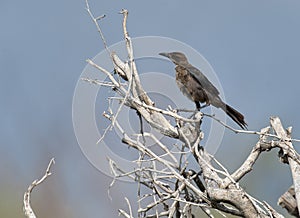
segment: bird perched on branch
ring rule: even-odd
[[[195,103],[198,110],[202,109],[200,103],[206,103],[205,106],[210,105],[220,108],[239,125],[242,129],[246,129],[247,125],[242,114],[230,106],[223,102],[219,95],[219,91],[217,89],[207,78],[200,70],[190,64],[184,54],[179,52],[173,52],[169,53],[159,53],[159,54],[168,58],[177,66],[175,67],[176,73],[176,82],[181,92]]]

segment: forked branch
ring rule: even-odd
[[[207,216],[212,217],[209,209],[215,209],[220,213],[228,213],[243,217],[283,217],[267,203],[258,201],[239,186],[239,181],[252,171],[257,159],[263,152],[278,148],[282,150],[282,160],[286,160],[290,165],[293,176],[297,199],[300,192],[299,163],[299,155],[292,146],[291,131],[285,132],[278,118],[271,118],[271,125],[259,131],[238,131],[220,122],[221,124],[237,133],[258,135],[259,139],[246,159],[236,171],[231,174],[221,163],[208,153],[200,146],[204,135],[200,130],[203,113],[195,114],[194,119],[186,118],[179,114],[178,111],[158,108],[146,93],[141,83],[134,58],[134,48],[127,29],[128,10],[122,9],[123,21],[122,27],[129,60],[122,61],[114,51],[110,55],[116,73],[124,80],[126,85],[122,84],[107,70],[89,61],[89,63],[107,75],[114,90],[119,94],[121,103],[118,110],[119,112],[124,105],[138,112],[145,121],[165,136],[175,139],[179,139],[179,145],[169,145],[156,141],[159,148],[164,154],[158,154],[151,147],[147,147],[145,141],[141,142],[141,135],[147,140],[157,139],[151,133],[145,132],[141,134],[131,135],[127,134],[127,127],[121,125],[118,121],[118,112],[105,116],[112,122],[112,126],[122,132],[122,142],[138,151],[139,157],[134,163],[138,165],[132,172],[127,172],[111,160],[110,161],[114,178],[127,177],[138,182],[139,186],[144,186],[147,191],[142,195],[138,194],[139,207],[137,213],[139,217],[183,216],[190,217],[194,214],[193,208],[201,208]],[[120,214],[126,217],[134,217],[130,203],[126,199],[130,212],[119,210]],[[192,154],[198,165],[191,170],[188,155]],[[178,125],[174,126],[169,122],[170,117]],[[274,130],[275,134],[270,132]]]

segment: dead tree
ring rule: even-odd
[[[215,210],[224,215],[231,214],[241,217],[283,217],[266,202],[260,202],[239,186],[239,182],[246,174],[250,173],[260,154],[278,147],[280,160],[284,163],[289,164],[293,178],[293,191],[281,196],[280,205],[286,208],[293,215],[299,217],[298,205],[300,204],[300,160],[299,155],[293,147],[292,142],[297,140],[291,138],[291,128],[284,130],[278,117],[271,117],[270,125],[258,131],[247,131],[234,129],[217,120],[220,124],[237,133],[258,135],[259,139],[242,165],[234,173],[229,173],[225,167],[201,146],[201,142],[204,137],[200,127],[203,116],[208,116],[198,111],[192,118],[183,117],[177,110],[158,108],[144,90],[140,81],[134,57],[134,46],[131,41],[126,27],[128,11],[124,9],[120,12],[123,16],[123,32],[129,60],[122,61],[117,54],[108,49],[98,22],[105,16],[95,17],[90,10],[88,1],[86,0],[87,10],[96,26],[103,42],[111,58],[114,67],[114,71],[126,84],[122,83],[109,71],[89,60],[87,62],[109,78],[110,86],[119,96],[119,109],[115,112],[109,109],[102,114],[111,122],[111,127],[119,130],[123,134],[122,142],[137,150],[139,157],[136,161],[138,167],[133,172],[126,172],[116,163],[110,159],[110,165],[115,178],[127,177],[136,182],[140,190],[137,194],[139,204],[138,211],[132,211],[130,202],[126,198],[129,210],[119,209],[120,214],[126,217],[196,217],[194,208],[199,208],[209,217],[213,217],[211,210]],[[145,121],[163,135],[178,140],[177,151],[171,151],[168,146],[159,141],[153,134],[142,131],[134,136],[128,134],[126,128],[118,122],[118,115],[122,107],[128,107],[137,112],[140,119]],[[146,146],[144,142],[149,139],[154,140],[165,154],[159,155]],[[192,154],[201,170],[188,169],[187,155]],[[170,123],[168,119],[173,119],[176,123],[176,127]],[[97,83],[100,81],[91,81]]]

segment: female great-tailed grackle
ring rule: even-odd
[[[159,54],[168,58],[177,66],[175,67],[176,73],[176,82],[181,92],[195,103],[198,110],[200,110],[201,107],[199,102],[204,103],[207,105],[212,105],[218,108],[220,108],[238,124],[242,129],[246,129],[247,124],[244,120],[244,116],[236,110],[230,106],[223,102],[219,95],[219,91],[217,89],[207,78],[202,72],[190,64],[184,54],[179,52],[173,52],[169,53],[159,53]]]

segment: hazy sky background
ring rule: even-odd
[[[42,175],[50,159],[55,156],[56,164],[52,169],[53,175],[43,184],[35,190],[32,196],[33,207],[39,217],[117,217],[117,208],[126,208],[122,194],[124,189],[135,190],[133,185],[125,183],[117,184],[111,191],[113,202],[108,199],[107,190],[111,179],[103,175],[89,163],[82,153],[77,143],[72,124],[72,98],[77,81],[86,64],[85,59],[94,57],[103,47],[95,27],[85,9],[84,0],[66,1],[0,1],[0,66],[1,78],[0,83],[1,113],[0,138],[1,142],[0,153],[0,217],[22,217],[22,200],[24,192],[32,181]],[[123,8],[129,9],[128,30],[132,37],[155,35],[173,38],[186,43],[198,51],[207,59],[214,69],[221,82],[227,101],[243,112],[251,130],[259,130],[268,124],[270,115],[279,115],[285,127],[293,125],[293,138],[300,138],[299,96],[300,24],[300,2],[295,0],[239,1],[235,0],[219,1],[127,1],[117,1],[90,1],[90,6],[96,15],[107,14],[101,25],[109,45],[116,43],[123,39],[121,26],[122,16],[117,13]],[[253,195],[261,200],[266,200],[277,209],[276,203],[278,198],[291,184],[289,168],[279,163],[275,152],[262,155],[253,172],[242,185]],[[240,164],[257,140],[256,136],[237,135],[226,131],[222,146],[216,155],[232,171]]]

